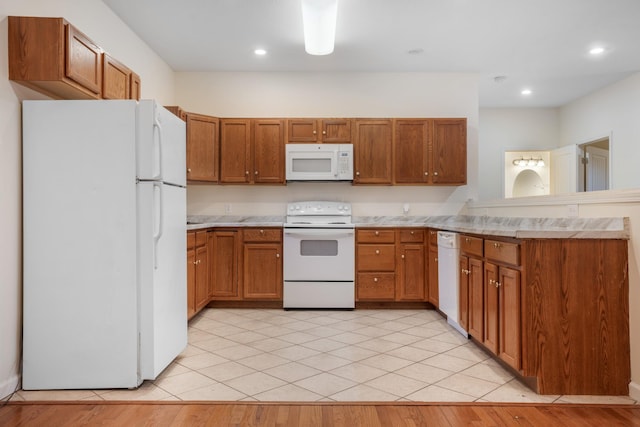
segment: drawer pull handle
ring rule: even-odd
[[[410,234],[413,235],[415,234],[414,231],[411,231]]]
[[[470,243],[471,239],[469,238],[465,238],[465,242]]]
[[[261,229],[259,232],[261,232],[259,233],[263,235],[264,234],[264,230]]]
[[[378,236],[379,236],[379,232],[377,231],[375,231],[375,235]]]
[[[495,244],[494,242],[493,246],[496,248],[500,248],[502,246],[501,244],[496,242]]]
[[[373,280],[374,282],[378,282],[378,278],[376,276]]]

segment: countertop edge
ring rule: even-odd
[[[611,239],[630,239],[629,217],[597,218],[522,218],[500,217],[468,216],[459,216],[415,217],[387,217],[383,216],[369,217],[353,217],[353,222],[356,228],[374,227],[378,228],[391,227],[426,227],[455,232],[525,239],[530,238]],[[275,216],[189,216],[186,228],[189,231],[211,228],[260,227],[283,227],[286,218]]]

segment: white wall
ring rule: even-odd
[[[479,134],[479,191],[477,200],[489,200],[504,197],[504,180],[505,172],[504,165],[505,151],[547,150],[558,146],[560,138],[560,127],[558,110],[554,108],[482,108],[479,114],[479,121],[482,125]]]
[[[258,212],[284,215],[286,202],[319,197],[352,201],[355,215],[401,215],[403,202],[412,205],[409,215],[457,213],[463,203],[477,192],[478,134],[478,97],[477,76],[472,74],[387,73],[194,73],[178,72],[176,76],[177,102],[184,110],[224,117],[468,117],[468,185],[461,187],[363,187],[338,184],[290,184],[285,187],[197,185],[188,188],[188,214],[223,214],[223,204],[233,199],[232,214],[252,214]]]
[[[86,34],[99,45],[139,74],[142,82],[142,97],[155,98],[166,104],[174,104],[174,72],[114,14],[99,0],[1,0],[0,5],[0,153],[0,207],[0,259],[0,398],[9,395],[19,383],[20,360],[22,264],[21,177],[21,117],[20,102],[24,99],[41,99],[41,95],[8,81],[7,48],[7,15],[63,17]],[[79,250],[79,248],[63,248],[67,250]]]
[[[610,136],[610,151],[611,177],[610,188],[615,189],[636,188],[640,187],[640,173],[638,173],[638,156],[640,144],[640,72],[623,80],[566,105],[560,109],[561,136],[561,145],[579,144]]]

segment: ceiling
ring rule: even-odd
[[[103,0],[114,12],[176,71],[196,71],[431,72],[477,73],[479,77],[479,101],[481,107],[553,107],[562,105],[640,70],[640,0],[339,0],[335,48],[334,53],[326,56],[311,56],[304,52],[301,0]],[[587,52],[596,45],[604,47],[605,53],[594,58]],[[257,48],[267,49],[267,55],[259,57],[252,52]],[[525,97],[520,93],[523,88],[531,88],[532,94]],[[500,82],[496,82],[495,76],[507,76]]]

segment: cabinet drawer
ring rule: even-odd
[[[359,273],[357,276],[356,296],[358,300],[394,300],[395,296],[395,273],[385,273],[375,272],[373,273]]]
[[[357,261],[357,271],[395,271],[395,245],[358,244]]]
[[[461,252],[470,255],[474,255],[479,257],[483,257],[483,239],[469,236],[461,235],[460,238],[460,248]]]
[[[243,230],[243,238],[245,242],[281,242],[281,229],[277,228],[248,228]]]
[[[428,239],[429,245],[433,246],[437,246],[437,236],[438,230],[436,229],[429,229],[428,232]]]
[[[414,242],[423,243],[424,241],[424,229],[408,229],[406,230],[400,230],[399,232],[400,238],[400,242],[405,243],[416,243]]]
[[[493,240],[485,240],[484,244],[485,258],[495,261],[513,265],[520,265],[520,245],[516,243],[512,243]]]
[[[193,232],[187,232],[187,249],[193,249],[195,246],[195,240],[196,236],[194,235],[197,233]]]
[[[393,229],[386,229],[382,230],[376,229],[364,229],[360,230],[357,230],[357,241],[360,243],[395,243],[395,233]]]
[[[202,246],[206,244],[207,240],[207,232],[208,231],[205,230],[201,231],[196,231],[195,234],[195,245],[198,246]]]

